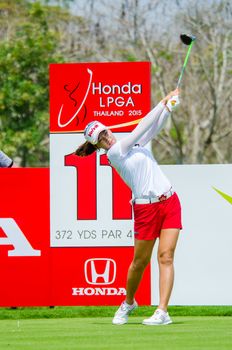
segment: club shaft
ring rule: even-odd
[[[188,61],[191,50],[193,43],[194,42],[192,42],[189,47],[185,58],[184,64],[183,64],[181,72],[178,80],[177,87],[178,88],[179,88],[184,72]]]

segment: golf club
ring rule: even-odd
[[[178,88],[179,88],[183,75],[184,72],[188,61],[191,50],[193,44],[196,39],[196,37],[192,35],[185,34],[181,34],[180,36],[181,42],[188,46],[189,46],[185,59],[184,63],[182,67],[180,75],[178,80],[177,87]]]

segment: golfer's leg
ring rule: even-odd
[[[134,256],[133,260],[129,268],[127,278],[127,282],[126,289],[127,293],[126,298],[126,302],[129,304],[133,304],[134,300],[134,296],[137,289],[141,280],[145,267],[146,267],[150,260],[155,241],[156,240],[139,240],[135,239]]]
[[[161,231],[158,249],[159,276],[159,283],[160,299],[159,308],[167,312],[167,308],[173,286],[174,278],[174,267],[173,263],[175,250],[179,234],[179,229],[165,229]]]

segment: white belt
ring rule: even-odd
[[[147,198],[135,198],[133,201],[134,204],[149,204],[159,202],[161,202],[171,197],[174,193],[174,192],[172,189],[170,190],[164,194],[163,194],[160,196],[153,197]]]

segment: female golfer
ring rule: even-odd
[[[109,129],[98,121],[94,121],[86,126],[84,134],[86,141],[74,152],[79,156],[86,156],[101,148],[106,151],[109,162],[117,171],[133,192],[134,228],[135,243],[133,260],[128,271],[126,290],[126,298],[117,311],[113,319],[113,324],[118,325],[127,323],[128,315],[138,306],[134,298],[145,268],[151,259],[152,251],[157,238],[159,238],[158,254],[159,272],[159,286],[160,298],[158,307],[151,317],[143,321],[143,325],[164,325],[172,323],[167,311],[167,308],[173,285],[174,277],[173,259],[180,229],[182,228],[181,221],[181,206],[177,195],[172,188],[171,184],[162,171],[149,150],[144,147],[162,128],[170,113],[179,103],[179,92],[177,88],[168,95],[152,110],[146,115],[129,135],[118,141]]]

